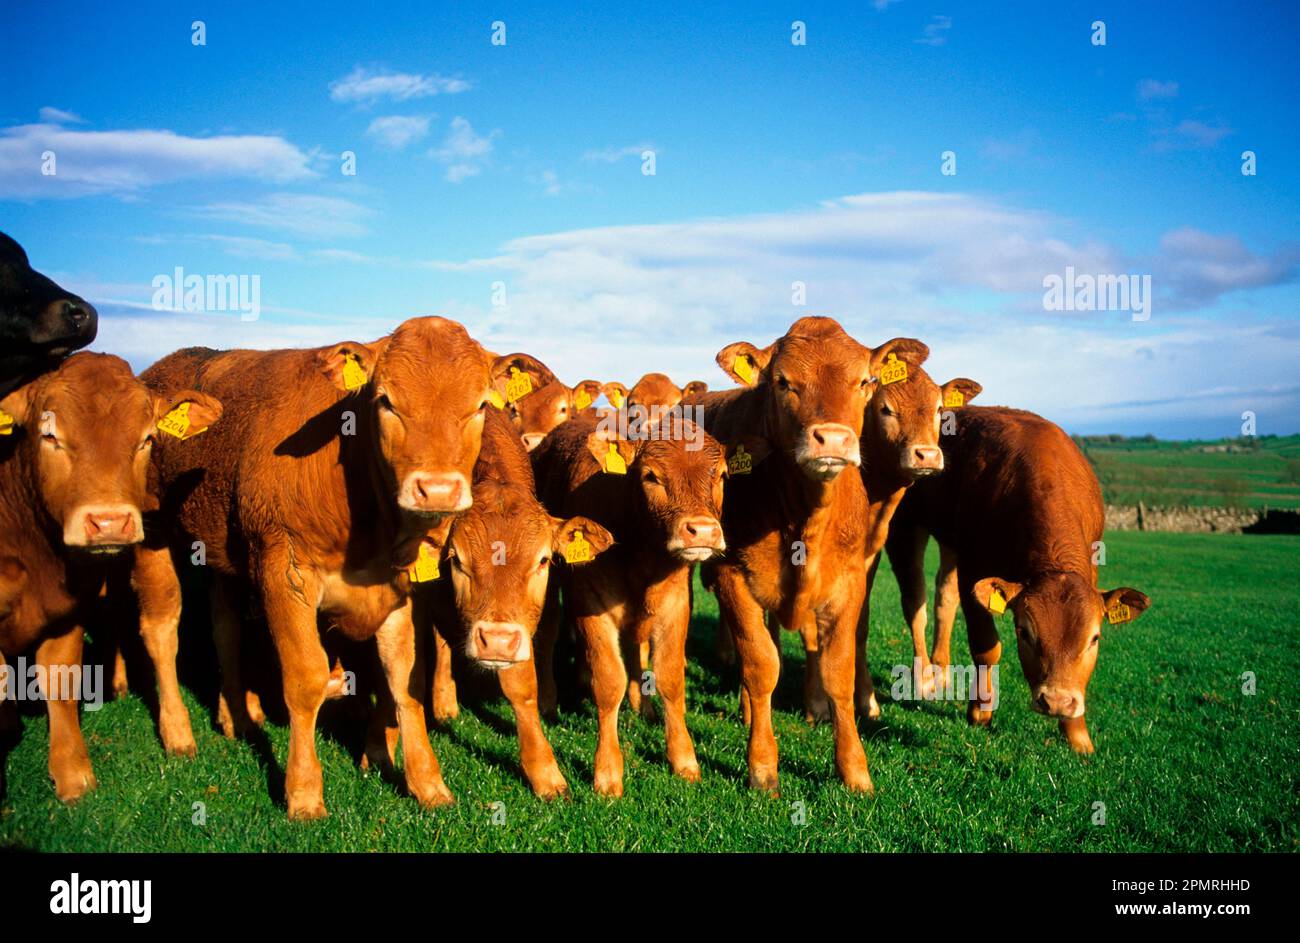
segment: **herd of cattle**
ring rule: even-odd
[[[427,735],[425,694],[438,721],[457,713],[453,661],[494,672],[515,713],[522,769],[539,797],[567,792],[541,720],[556,713],[556,641],[571,638],[598,713],[594,790],[620,796],[624,773],[616,720],[622,702],[643,711],[642,672],[652,670],[672,771],[687,781],[701,776],[686,719],[684,681],[693,567],[720,604],[719,656],[739,663],[750,785],[771,792],[779,781],[772,717],[781,627],[801,634],[806,651],[805,709],[833,723],[835,768],[851,791],[873,788],[856,716],[880,716],[867,664],[867,600],[882,550],[898,576],[924,694],[951,684],[950,634],[960,600],[976,669],[997,665],[1001,651],[994,617],[1009,610],[1034,709],[1056,719],[1073,749],[1091,753],[1084,694],[1097,657],[1101,624],[1132,620],[1150,604],[1136,589],[1098,590],[1096,549],[1103,527],[1102,496],[1089,464],[1059,427],[1028,411],[968,405],[982,387],[964,377],[937,384],[922,368],[928,346],[906,337],[868,348],[827,317],[803,317],[771,344],[730,343],[716,361],[739,386],[720,392],[649,373],[630,388],[616,382],[561,383],[535,356],[487,352],[459,323],[437,317],[411,318],[382,339],[301,350],[177,350],[137,377],[119,357],[75,351],[95,338],[95,308],[33,270],[18,243],[0,234],[0,653],[52,670],[82,664],[83,628],[114,591],[135,592],[140,634],[157,675],[160,738],[169,754],[193,755],[196,746],[176,671],[183,571],[201,561],[221,677],[216,720],[228,737],[264,720],[259,697],[240,680],[241,629],[251,607],[264,616],[279,660],[291,736],[284,784],[290,818],[326,815],[314,730],[324,701],[352,691],[356,673],[329,657],[322,638],[331,628],[354,640],[374,639],[378,662],[366,758],[390,765],[400,741],[406,786],[423,806],[453,802]],[[50,773],[59,799],[73,802],[96,784],[74,696],[47,690]],[[927,653],[924,554],[930,535],[940,546],[934,648]],[[976,671],[967,720],[988,725],[996,698],[987,671]],[[120,655],[113,686],[126,688]]]

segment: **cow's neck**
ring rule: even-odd
[[[912,482],[897,471],[893,463],[873,462],[868,460],[862,474],[867,501],[866,524],[867,545],[866,552],[871,557],[883,547],[888,534],[888,528],[894,514]]]
[[[340,457],[347,498],[346,503],[349,516],[346,553],[350,566],[361,568],[364,561],[391,557],[397,544],[408,538],[417,526],[414,515],[403,512],[396,504],[396,497],[388,480],[376,432],[376,422],[372,411],[365,410],[358,405],[354,410],[358,416],[357,435],[343,438]]]

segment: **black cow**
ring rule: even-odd
[[[97,334],[98,316],[93,306],[33,269],[23,248],[9,236],[0,232],[0,397],[4,396],[34,377],[54,367],[70,353],[91,343]]]

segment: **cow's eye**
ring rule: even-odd
[[[56,450],[61,450],[63,447],[54,433],[43,433],[41,436],[41,440]]]
[[[1090,647],[1094,647],[1098,645],[1100,638],[1100,634],[1098,631],[1092,638],[1090,643]]]
[[[154,443],[154,439],[152,435],[145,437],[137,447],[137,451],[141,452],[145,452],[151,449]]]
[[[776,382],[777,387],[783,391],[788,391],[791,389],[791,385],[786,377],[782,375],[778,375]]]
[[[871,384],[872,380],[870,376],[862,378],[860,385],[860,389],[866,390]]]
[[[559,414],[563,416],[567,416],[568,412],[568,406],[561,406],[559,410]]]
[[[647,469],[644,474],[643,479],[646,483],[656,485],[661,484],[659,477],[651,470]]]
[[[550,565],[551,561],[550,556],[544,556],[539,559],[538,566],[538,571],[546,571]]]
[[[882,404],[881,410],[881,414],[885,416],[893,416],[897,414],[887,405]]]
[[[396,410],[387,394],[382,394],[377,398],[377,403],[380,409],[395,414]]]

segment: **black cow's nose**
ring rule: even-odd
[[[79,328],[86,324],[90,318],[90,312],[87,305],[68,300],[63,301],[63,314],[74,326]]]

